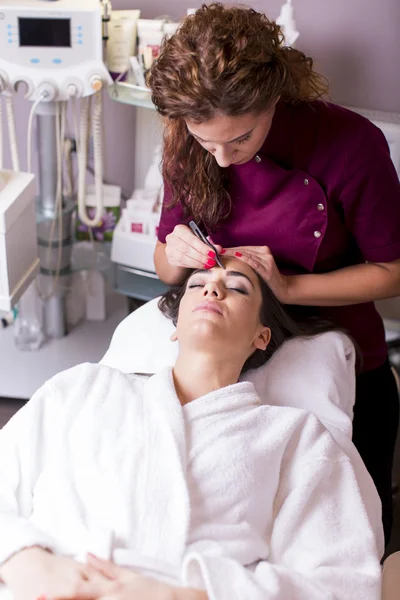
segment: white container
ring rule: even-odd
[[[133,268],[150,272],[155,273],[154,254],[157,239],[153,236],[142,234],[129,233],[124,230],[124,224],[122,218],[118,223],[115,230],[112,242],[111,259],[113,262]]]
[[[138,19],[138,52],[139,56],[143,62],[145,70],[150,69],[154,61],[159,55],[161,46],[164,36],[164,29],[165,20],[161,19]]]
[[[135,211],[129,212],[129,209],[123,209],[123,228],[126,233],[133,234],[148,234],[149,225],[148,220],[151,213],[142,211]]]
[[[129,58],[136,53],[137,26],[137,22],[140,16],[140,10],[113,10],[111,14],[111,19],[108,26],[109,36],[107,44],[107,66],[109,71],[115,73],[125,73],[129,68]]]
[[[155,238],[157,238],[161,215],[161,213],[159,212],[153,212],[150,216],[148,222],[148,231],[149,235]]]
[[[153,211],[158,199],[158,189],[148,188],[150,189],[137,189],[133,191],[131,198],[127,200],[127,206],[130,210],[131,207],[134,208],[140,204],[140,209],[147,210],[148,206],[151,213]]]
[[[10,311],[35,277],[39,269],[39,264],[36,237],[35,192],[34,175],[20,172],[0,171],[0,307],[0,311]]]
[[[166,24],[165,22],[163,29],[165,36],[166,40],[167,39],[173,36],[177,31],[181,23],[171,22],[167,22]]]

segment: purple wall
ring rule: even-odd
[[[400,112],[400,36],[400,0],[293,0],[296,21],[300,34],[297,46],[314,58],[317,69],[329,79],[331,86],[331,97],[334,102],[350,106],[394,112]],[[106,170],[109,179],[121,184],[128,193],[133,185],[133,171],[129,162],[134,160],[133,139],[135,132],[133,116],[135,111],[130,108],[108,102],[106,108],[106,137],[108,148]],[[186,8],[199,8],[202,0],[188,0],[189,4],[181,0],[112,0],[115,9],[140,8],[145,19],[167,14],[177,20],[186,14]],[[255,0],[251,2],[242,2],[267,13],[270,18],[277,19],[283,0]]]
[[[345,105],[400,113],[400,37],[399,33],[400,17],[400,0],[293,0],[297,25],[300,33],[297,46],[314,58],[317,70],[329,78],[331,86],[332,101]],[[130,193],[134,184],[135,110],[112,101],[106,96],[104,110],[106,156],[105,161],[105,176],[109,181],[122,185],[125,193]],[[145,19],[167,14],[177,19],[185,15],[187,7],[194,8],[201,6],[200,0],[188,0],[189,4],[180,0],[112,0],[114,9],[131,8],[140,8]],[[19,98],[17,105],[17,123],[20,142],[25,147],[27,117],[30,104]],[[283,0],[254,0],[251,5],[256,9],[264,11],[273,19],[277,18]],[[25,148],[21,147],[21,154],[25,155]],[[24,158],[21,167],[25,168]]]
[[[378,110],[396,112],[400,111],[400,72],[399,68],[400,56],[400,0],[293,0],[296,21],[300,36],[296,46],[314,58],[317,69],[328,78],[331,84],[331,93],[333,101],[342,104]],[[153,18],[158,15],[168,14],[175,18],[180,18],[187,8],[197,8],[202,4],[197,0],[189,0],[189,5],[182,0],[137,0],[133,5],[132,0],[113,0],[114,8],[141,8],[143,17]],[[284,0],[253,0],[253,2],[241,2],[266,13],[269,18],[276,19]]]

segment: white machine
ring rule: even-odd
[[[19,299],[39,270],[39,262],[36,238],[35,196],[34,175],[26,173],[17,173],[10,171],[0,171],[0,312],[9,311]]]
[[[80,108],[79,129],[74,132],[77,143],[78,165],[78,185],[77,202],[80,219],[90,228],[100,221],[103,209],[102,192],[102,166],[101,89],[112,82],[103,61],[102,5],[99,0],[0,0],[0,109],[3,99],[5,103],[13,170],[19,173],[20,169],[12,101],[13,94],[23,85],[26,99],[32,101],[27,134],[27,171],[32,172],[32,136],[34,117],[36,121],[37,162],[39,183],[37,210],[37,233],[41,259],[40,270],[43,286],[36,286],[45,304],[47,334],[51,337],[62,337],[66,332],[64,299],[69,280],[72,243],[72,217],[75,207],[75,197],[62,197],[63,153],[68,100],[80,98]],[[94,219],[88,217],[85,204],[90,122],[93,142],[95,179],[97,201]],[[0,170],[2,166],[3,134],[0,111]],[[74,103],[72,107],[74,114],[76,107]],[[91,115],[90,106],[93,98]]]
[[[102,26],[99,0],[59,0],[52,2],[46,2],[42,0],[26,0],[22,2],[15,0],[0,0],[0,76],[6,89],[13,92],[22,83],[26,88],[25,98],[36,101],[44,93],[44,100],[67,100],[73,96],[88,96],[101,89],[103,82],[110,82],[110,78],[102,59]]]

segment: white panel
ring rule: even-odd
[[[162,143],[162,122],[160,117],[156,111],[145,108],[136,108],[136,126],[135,149],[135,188],[140,189],[144,187],[145,178],[153,159],[156,148]]]

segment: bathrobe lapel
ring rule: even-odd
[[[190,513],[189,495],[186,476],[187,458],[185,427],[182,408],[176,395],[171,368],[167,368],[149,379],[144,388],[143,404],[144,416],[143,420],[145,444],[143,455],[145,466],[142,472],[143,481],[139,488],[141,492],[141,503],[143,510],[139,524],[139,537],[143,554],[156,557],[174,565],[181,563],[187,541]]]

